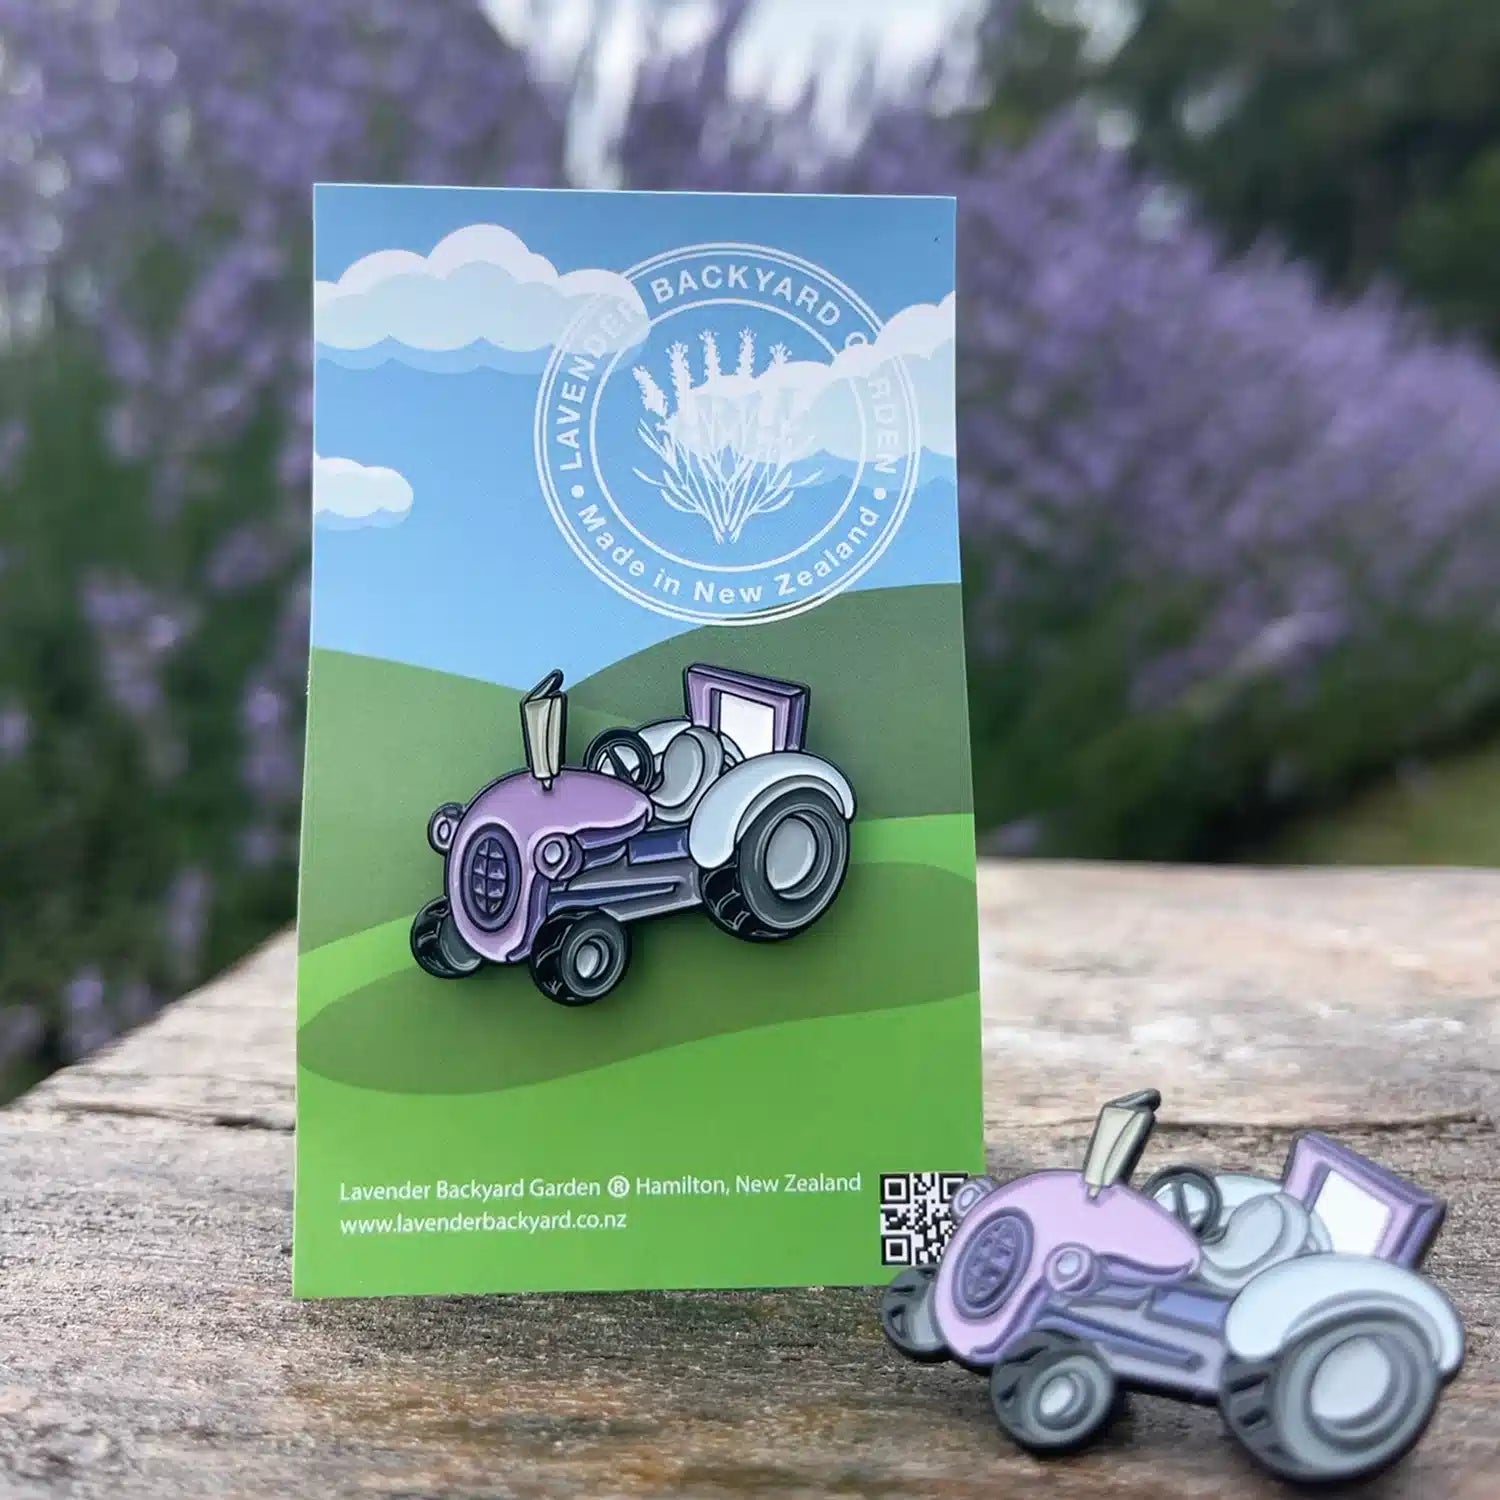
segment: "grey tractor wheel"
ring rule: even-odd
[[[1281,1478],[1303,1483],[1341,1482],[1372,1475],[1396,1462],[1419,1440],[1435,1409],[1441,1382],[1427,1340],[1420,1329],[1396,1311],[1356,1310],[1308,1330],[1271,1359],[1257,1363],[1228,1360],[1221,1378],[1220,1409],[1228,1429],[1260,1464]]]
[[[709,917],[723,930],[748,941],[777,941],[810,927],[831,905],[843,883],[849,860],[849,829],[840,809],[827,794],[816,788],[798,788],[781,793],[755,816],[741,834],[730,861],[702,877],[702,898]]]
[[[544,921],[534,941],[529,963],[534,982],[543,993],[558,1003],[571,1006],[587,1005],[601,998],[618,984],[628,968],[631,951],[630,935],[623,925],[604,912],[590,912],[579,915],[559,915]]]
[[[881,1294],[880,1313],[882,1329],[891,1345],[908,1358],[920,1363],[938,1363],[949,1357],[946,1345],[934,1322],[931,1307],[932,1288],[936,1278],[936,1266],[921,1266],[906,1268],[897,1275]]]
[[[451,914],[450,902],[445,898],[439,898],[424,904],[415,917],[410,936],[410,945],[414,959],[425,972],[440,979],[456,979],[466,977],[478,971],[483,963],[483,958],[469,946],[458,931]]]
[[[1097,1351],[1077,1338],[1060,1333],[1040,1332],[1026,1336],[991,1372],[990,1399],[1001,1428],[1020,1446],[1039,1455],[1077,1451],[1102,1433],[1117,1414],[1122,1403],[1116,1377]]]

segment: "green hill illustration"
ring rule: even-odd
[[[925,865],[878,861],[853,869],[839,902],[810,931],[787,943],[743,946],[691,912],[639,925],[636,960],[625,987],[592,1009],[587,1021],[538,995],[524,966],[489,968],[463,983],[436,982],[416,970],[406,951],[405,923],[394,922],[365,960],[389,972],[362,984],[358,961],[319,963],[317,953],[304,960],[303,981],[309,1010],[322,991],[346,990],[304,1021],[298,1041],[301,1065],[331,1080],[388,1093],[457,1094],[491,1092],[575,1074],[635,1056],[716,1035],[785,1022],[927,1004],[972,993],[975,914],[972,885],[959,875]]]
[[[875,642],[952,638],[959,628],[960,598],[956,585],[853,592],[803,615],[748,631],[713,627],[687,632],[569,686],[569,759],[576,762],[592,736],[610,725],[632,725],[682,713],[682,668],[697,660],[803,681],[811,688],[808,747],[845,770],[859,798],[857,828],[879,820],[970,811],[968,740],[958,709],[964,700],[962,661],[954,654],[888,653]],[[441,864],[426,843],[427,818],[441,801],[465,801],[491,780],[524,764],[517,700],[531,683],[502,687],[433,670],[317,649],[311,663],[312,703],[306,785],[308,835],[303,852],[300,942],[303,952],[413,913],[439,890]],[[537,674],[567,663],[551,661],[539,640]]]

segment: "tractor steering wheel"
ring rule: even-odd
[[[619,727],[604,730],[589,744],[584,756],[584,765],[587,770],[623,781],[643,792],[650,792],[657,783],[659,776],[654,755],[646,741],[636,730]]]
[[[1223,1206],[1222,1193],[1214,1176],[1203,1169],[1189,1165],[1166,1167],[1151,1177],[1142,1188],[1144,1195],[1153,1200],[1187,1228],[1202,1242],[1213,1238],[1218,1228]]]

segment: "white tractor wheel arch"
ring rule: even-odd
[[[689,828],[689,853],[696,864],[702,869],[716,869],[731,858],[742,832],[767,805],[788,791],[815,789],[830,797],[847,823],[853,819],[856,806],[853,790],[845,776],[829,763],[804,752],[774,752],[745,760],[724,773],[700,801]]]
[[[1327,1316],[1342,1316],[1355,1311],[1388,1311],[1406,1317],[1426,1335],[1436,1365],[1445,1378],[1456,1372],[1464,1357],[1464,1327],[1452,1303],[1442,1291],[1413,1270],[1368,1256],[1315,1253],[1284,1262],[1258,1275],[1234,1298],[1225,1323],[1225,1341],[1232,1355],[1249,1363],[1267,1360]]]

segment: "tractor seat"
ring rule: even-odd
[[[1269,1266],[1324,1247],[1311,1214],[1300,1201],[1279,1190],[1247,1198],[1229,1212],[1216,1236],[1202,1244],[1198,1278],[1221,1292],[1235,1293]]]
[[[689,821],[708,789],[723,773],[729,761],[724,741],[710,729],[690,724],[672,736],[660,753],[660,781],[651,794],[657,820],[669,824],[683,824]]]

